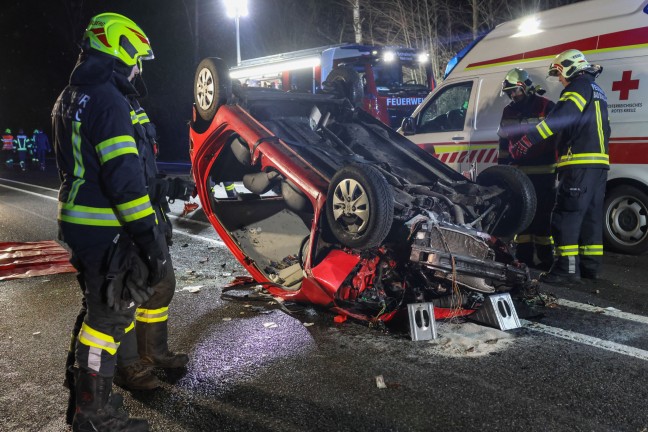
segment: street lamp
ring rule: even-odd
[[[235,19],[236,34],[237,52],[237,65],[241,64],[240,43],[239,19],[248,15],[248,9],[247,0],[224,0],[227,16]]]

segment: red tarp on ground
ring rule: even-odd
[[[55,241],[51,240],[47,241],[18,243],[16,242],[0,242],[0,281],[5,280],[61,273],[76,272],[76,269],[69,263],[70,253]]]

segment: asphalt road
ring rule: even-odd
[[[432,342],[412,342],[404,331],[382,332],[351,321],[336,325],[330,312],[309,307],[292,306],[289,314],[275,302],[249,291],[235,291],[222,295],[222,287],[243,271],[198,210],[189,218],[176,218],[176,233],[172,253],[178,284],[170,315],[170,345],[191,355],[188,371],[174,376],[160,373],[165,387],[150,393],[125,393],[125,404],[131,415],[147,418],[155,431],[648,431],[648,331],[648,258],[606,254],[602,281],[573,288],[542,286],[546,298],[557,297],[550,307],[535,305],[522,311],[524,327],[506,332],[462,322],[439,323],[440,338]],[[81,299],[73,273],[0,282],[0,431],[63,431],[67,394],[61,383],[69,335]],[[44,173],[0,172],[0,239],[4,241],[33,241],[56,239],[56,174],[52,168]],[[377,376],[383,376],[386,389],[377,386]]]

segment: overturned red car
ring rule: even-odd
[[[530,284],[529,269],[514,260],[505,242],[499,240],[526,228],[534,215],[536,203],[532,186],[525,175],[509,165],[488,168],[473,183],[359,108],[360,79],[349,79],[350,74],[337,74],[336,82],[327,82],[325,94],[293,93],[271,89],[232,87],[226,65],[218,58],[206,58],[197,67],[194,85],[194,117],[190,127],[190,148],[193,174],[204,211],[225,243],[250,274],[273,295],[289,300],[326,306],[339,314],[376,322],[391,320],[410,303],[433,302],[436,319],[470,314],[478,310],[488,296]],[[236,197],[217,197],[213,192],[215,184],[233,185],[237,191]]]

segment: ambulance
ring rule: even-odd
[[[527,70],[534,85],[541,85],[547,92],[544,96],[556,102],[563,88],[559,82],[550,82],[546,78],[550,62],[557,54],[572,48],[582,51],[590,63],[602,65],[604,71],[596,80],[607,96],[612,135],[610,141],[610,171],[606,190],[604,236],[606,248],[624,253],[637,254],[648,251],[648,0],[589,0],[550,10],[501,24],[457,54],[448,64],[444,80],[402,124],[400,131],[421,147],[473,180],[484,168],[497,163],[498,149],[497,131],[503,110],[510,100],[501,93],[501,85],[507,72],[516,66]]]
[[[399,126],[403,118],[410,115],[429,93],[434,85],[434,81],[428,54],[413,48],[354,44],[339,44],[284,53],[242,61],[239,65],[230,69],[230,77],[245,86],[280,89],[286,91],[315,93],[320,91],[323,82],[335,74],[345,74],[344,69],[338,67],[343,65],[358,71],[358,77],[344,75],[344,79],[360,79],[364,90],[362,107],[376,118],[393,127]]]

